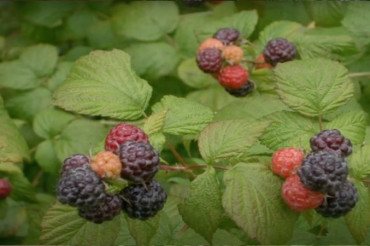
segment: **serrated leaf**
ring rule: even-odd
[[[75,119],[75,116],[71,114],[55,109],[48,109],[38,113],[34,119],[33,124],[33,129],[37,135],[46,139],[50,139],[61,133],[65,126],[73,120]]]
[[[277,97],[273,95],[263,94],[245,98],[242,100],[231,103],[226,106],[219,111],[215,116],[216,121],[220,120],[241,119],[247,119],[251,121],[257,120],[267,116],[275,112],[286,110],[289,110],[287,106]]]
[[[291,21],[277,21],[273,22],[262,30],[259,35],[259,39],[261,42],[261,46],[265,47],[265,46],[269,40],[273,39],[278,38],[284,38],[290,40],[296,35],[297,35],[302,31],[303,31],[304,27],[299,23]]]
[[[130,65],[130,57],[124,52],[117,49],[112,51],[93,51],[87,56],[80,58],[72,69],[65,83],[59,87],[54,94],[55,104],[65,109],[79,113],[93,115],[106,116],[119,119],[132,120],[141,117],[149,101],[152,90],[146,81],[140,78],[135,74]]]
[[[307,116],[315,116],[322,115],[333,110],[346,103],[354,95],[354,87],[348,76],[348,70],[340,63],[325,59],[308,59],[306,60],[294,61],[278,64],[275,70],[277,85],[277,91],[282,100],[291,108]]]
[[[366,177],[366,176],[370,175],[370,164],[369,166],[370,160],[370,145],[364,145],[364,146],[358,149],[350,156],[350,162],[349,160],[350,166],[349,164],[350,170],[350,175],[358,179],[361,179]]]
[[[56,47],[51,45],[45,44],[40,44],[29,47],[23,51],[20,57],[20,61],[26,65],[39,77],[47,76],[52,73],[56,65],[58,58],[58,51]]]
[[[121,36],[135,39],[143,41],[152,41],[158,39],[164,35],[173,31],[177,27],[179,16],[177,5],[173,2],[165,1],[146,1],[144,2],[133,2],[129,4],[122,4],[114,7],[116,8],[113,15],[113,27],[117,34]]]
[[[370,31],[368,27],[368,24],[370,20],[370,16],[368,14],[370,10],[370,5],[366,2],[357,1],[355,2],[351,2],[348,7],[344,17],[342,21],[342,25],[348,29],[356,39],[356,41],[362,45],[366,45],[370,43],[369,37],[370,35]]]
[[[270,92],[274,91],[276,87],[276,83],[274,74],[272,69],[268,68],[264,68],[262,69],[254,69],[250,71],[249,70],[250,76],[250,80],[255,83],[256,88],[258,91],[265,92]]]
[[[158,229],[159,226],[160,214],[157,214],[156,216],[144,221],[135,219],[127,218],[128,226],[131,235],[135,240],[137,245],[149,245],[151,239],[155,234]]]
[[[42,222],[42,233],[40,239],[41,244],[58,245],[112,245],[116,239],[120,230],[120,221],[118,216],[111,221],[108,221],[101,225],[95,224],[83,219],[79,216],[76,208],[58,203],[56,203],[45,215]]]
[[[318,121],[316,122],[312,119],[304,117],[299,114],[291,112],[278,112],[271,117],[273,121],[266,129],[264,134],[261,138],[261,142],[265,145],[272,150],[277,150],[283,148],[291,147],[302,148],[306,150],[310,150],[309,141],[311,137],[319,132],[319,125]]]
[[[7,99],[5,105],[11,117],[25,120],[32,121],[33,117],[39,112],[51,106],[52,101],[52,97],[51,92],[47,89],[42,87],[38,87],[29,91],[21,92],[15,96]]]
[[[202,105],[192,101],[186,99],[168,95],[169,96],[164,96],[160,102],[155,104],[152,108],[153,112],[160,112],[166,110],[168,110],[163,128],[163,132],[172,134],[177,135],[195,135],[199,133],[204,127],[212,121],[213,117],[212,111],[208,108]]]
[[[185,200],[184,203],[179,205],[179,211],[185,223],[201,235],[210,243],[212,243],[213,235],[219,226],[223,213],[221,202],[221,194],[215,170],[212,168],[208,168],[205,172],[192,181],[190,188],[189,195]]]
[[[63,162],[65,158],[69,157],[70,155],[78,153],[85,154],[89,154],[90,150],[97,144],[105,138],[107,133],[107,129],[102,125],[100,123],[85,119],[78,119],[73,121],[64,128],[60,135],[55,142],[55,151],[60,161]]]
[[[158,151],[161,152],[163,149],[163,147],[166,142],[166,138],[164,134],[160,132],[159,132],[149,135],[149,141],[152,146]]]
[[[164,42],[158,42],[154,43],[136,43],[124,49],[131,56],[132,64],[133,69],[135,70],[137,74],[146,78],[157,79],[163,76],[171,74],[175,69],[180,58],[177,53],[174,47]]]
[[[342,135],[351,140],[352,145],[361,144],[364,140],[364,139],[366,131],[366,114],[363,112],[347,112],[332,120],[331,122],[324,124],[325,129],[339,129],[342,134]]]
[[[290,210],[284,203],[281,196],[281,187],[282,181],[272,173],[266,165],[255,163],[240,163],[231,169],[225,172],[224,177],[224,181],[226,188],[222,198],[223,206],[226,212],[238,226],[242,228],[249,237],[258,241],[262,244],[282,244],[287,242],[292,236],[295,222],[299,215]]]
[[[119,215],[120,220],[120,224],[121,228],[118,235],[114,245],[135,245],[135,243],[136,243],[134,239],[130,234],[129,230],[126,228],[128,228],[128,224],[127,220],[123,214],[122,212],[120,216]]]
[[[17,61],[4,62],[0,63],[0,85],[8,88],[24,90],[34,88],[38,86],[39,82],[34,72],[27,66],[20,61],[16,60]]]
[[[221,121],[208,125],[201,133],[198,140],[199,150],[204,160],[210,164],[225,159],[237,156],[253,145],[261,135],[270,122],[266,121],[258,122],[251,122],[247,120],[229,120],[227,121]]]
[[[213,84],[216,84],[216,80],[209,74],[207,74],[200,70],[196,63],[196,59],[194,58],[189,58],[185,60],[178,66],[177,72],[178,70],[178,75],[183,82],[189,86],[194,88],[198,88],[198,89],[207,87]]]
[[[147,118],[144,124],[143,129],[144,132],[149,135],[160,132],[162,130],[166,116],[168,112],[169,111],[165,110],[160,112],[152,114],[151,116]]]
[[[38,145],[35,154],[35,159],[41,168],[46,172],[54,174],[58,174],[59,171],[61,167],[61,162],[59,161],[55,152],[53,142],[50,140],[46,140]]]
[[[354,181],[356,187],[358,192],[359,199],[357,203],[353,209],[345,216],[345,220],[349,230],[354,238],[358,244],[362,243],[366,238],[368,233],[368,229],[370,225],[370,194],[369,189],[365,187],[363,183],[359,181]]]

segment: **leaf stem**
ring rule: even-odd
[[[39,170],[39,171],[34,179],[31,184],[33,187],[38,186],[36,185],[40,182],[39,181],[43,174],[43,170]]]
[[[180,162],[183,167],[186,167],[187,166],[185,162],[181,156],[176,150],[170,142],[166,139],[166,143],[179,162]]]
[[[182,236],[189,227],[187,224],[184,224],[184,225],[180,231],[179,231],[177,236],[179,237]]]
[[[170,171],[182,171],[198,169],[203,169],[208,167],[208,165],[201,165],[183,166],[177,166],[161,165],[160,168],[161,170]],[[212,166],[213,168],[221,170],[229,170],[229,168],[228,167],[220,166]]]
[[[366,77],[370,78],[370,72],[359,72],[357,73],[350,73],[349,76],[351,78]]]
[[[317,237],[321,237],[322,236],[325,229],[325,225],[322,225],[318,234]]]
[[[319,120],[319,126],[321,132],[323,129],[322,118],[321,114],[318,118]]]

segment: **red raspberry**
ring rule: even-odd
[[[122,166],[119,157],[112,152],[108,151],[104,151],[97,154],[92,160],[90,166],[93,171],[101,178],[112,178],[114,179],[119,177],[121,172]]]
[[[5,198],[9,196],[11,192],[11,186],[10,182],[6,179],[0,179],[0,199],[1,199]]]
[[[281,149],[277,151],[273,154],[272,161],[272,165],[273,171],[276,175],[277,174],[283,178],[286,178],[290,176],[295,174],[297,170],[301,165],[302,161],[304,157],[304,153],[300,150],[295,148],[284,148],[286,149]]]
[[[287,178],[283,184],[282,189],[282,195],[285,202],[292,210],[297,211],[312,209],[316,208],[322,204],[324,200],[324,195],[321,193],[313,191],[304,186],[300,179],[298,175],[294,175]]]
[[[249,74],[246,68],[242,67],[244,66],[236,65],[238,66],[227,66],[223,69],[222,70],[218,76],[218,81],[219,79],[220,84],[229,89],[238,89],[242,87],[247,81],[249,77]]]
[[[134,141],[138,142],[149,143],[148,136],[139,128],[133,125],[132,125],[125,123],[120,123],[110,130],[110,131],[105,140],[105,150],[110,151],[114,151],[119,148],[119,146],[123,143],[127,141]]]

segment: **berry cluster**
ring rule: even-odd
[[[217,78],[220,83],[225,89],[230,94],[237,97],[242,97],[252,92],[254,88],[254,83],[249,80],[249,74],[247,68],[241,65],[244,55],[244,51],[239,45],[242,38],[238,30],[230,28],[221,28],[212,37],[205,40],[199,45],[196,61],[199,67],[203,72],[212,74],[213,76]]]
[[[152,179],[159,169],[160,160],[158,152],[149,143],[148,136],[138,127],[125,123],[120,123],[113,128],[106,137],[105,144],[105,151],[100,152],[91,158],[81,154],[76,154],[69,157],[64,161],[61,171],[61,177],[58,183],[57,192],[58,200],[62,203],[77,207],[79,215],[85,219],[97,223],[101,223],[105,221],[111,220],[122,211],[126,212],[129,217],[144,220],[155,215],[159,211],[163,208],[167,196],[165,192],[158,182]],[[117,194],[111,194],[105,191],[106,179],[117,179],[123,178],[130,184]]]
[[[324,130],[312,137],[310,141],[312,152],[305,156],[300,150],[292,148],[282,149],[275,152],[272,159],[272,166],[273,172],[286,179],[282,187],[282,196],[287,205],[296,211],[300,211],[314,208],[320,214],[325,217],[339,217],[345,215],[354,207],[358,200],[358,196],[356,188],[353,183],[347,180],[348,173],[349,173],[347,161],[345,159],[352,151],[352,145],[349,139],[346,139],[339,131],[335,130]]]

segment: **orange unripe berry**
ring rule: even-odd
[[[208,38],[201,43],[198,48],[198,53],[203,50],[213,48],[219,49],[221,51],[223,50],[224,46],[222,42],[214,38]]]
[[[112,152],[108,151],[102,151],[104,152],[100,152],[95,156],[94,156],[90,164],[91,169],[101,178],[112,178],[114,179],[119,177],[121,172],[122,166],[119,157]]]
[[[268,68],[272,68],[272,65],[268,63],[266,63],[265,59],[263,55],[264,54],[261,54],[257,57],[256,62],[257,62],[255,68],[257,69]]]
[[[231,46],[226,46],[223,50],[222,55],[223,57],[229,64],[234,65],[239,64],[242,60],[244,56],[244,52],[242,48],[239,47],[234,45],[229,45]]]

